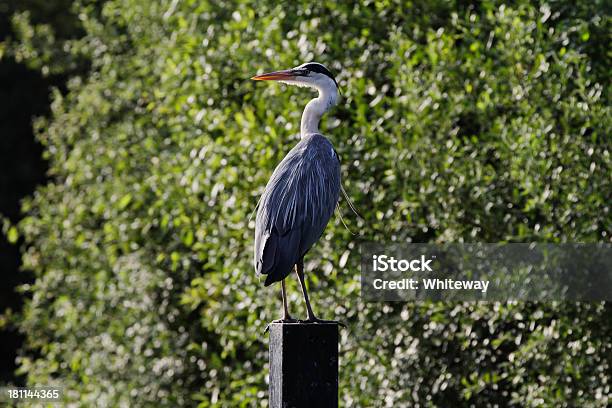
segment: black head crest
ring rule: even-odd
[[[338,84],[331,72],[323,65],[319,63],[315,63],[314,62],[310,63],[307,63],[300,67],[303,69],[305,69],[311,72],[316,72],[327,76],[334,81],[338,90],[340,89]]]

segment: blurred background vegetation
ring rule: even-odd
[[[19,330],[24,340],[19,352],[16,375],[28,384],[64,385],[66,401],[85,406],[141,406],[266,407],[267,341],[261,330],[279,314],[278,288],[263,288],[251,266],[253,220],[248,220],[274,167],[298,140],[300,114],[311,91],[281,86],[259,86],[247,78],[261,71],[286,68],[313,60],[326,64],[337,76],[343,97],[322,126],[341,156],[344,186],[365,219],[356,218],[342,201],[341,212],[354,236],[335,218],[307,259],[308,278],[316,310],[324,318],[337,318],[349,324],[341,339],[340,405],[355,407],[467,406],[568,407],[606,407],[611,401],[612,307],[605,303],[363,303],[359,297],[359,242],[611,242],[610,19],[607,1],[432,1],[294,2],[173,0],[27,1],[0,3],[4,38],[0,46],[2,74],[2,200],[21,188],[44,182],[21,206],[21,213],[3,205],[5,239],[21,246],[22,266],[31,278],[13,278],[16,310],[4,311],[3,330]],[[38,116],[33,125],[48,171],[32,142],[24,141],[29,125],[12,126],[18,116]],[[34,168],[14,162],[21,143],[36,158]],[[297,286],[289,282],[290,301],[295,314],[305,315]],[[29,76],[17,89],[14,79]]]

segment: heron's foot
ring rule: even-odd
[[[293,318],[289,316],[290,317],[285,317],[280,319],[274,320],[266,325],[264,332],[265,335],[269,330],[270,324],[279,323],[297,323],[300,321],[298,320]]]
[[[316,317],[312,316],[305,320],[301,320],[298,322],[303,323],[313,323],[318,324],[316,323],[323,324],[329,323],[333,324],[336,324],[343,327],[348,327],[343,322],[334,320],[328,320],[320,319]]]

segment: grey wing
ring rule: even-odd
[[[329,142],[322,136],[318,135],[302,141],[287,155],[275,170],[264,192],[257,212],[254,257],[254,265],[257,273],[267,275],[265,285],[281,280],[291,273],[294,266],[321,236],[337,204],[340,187],[340,168],[337,156]]]

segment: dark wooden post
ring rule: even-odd
[[[271,323],[270,328],[270,408],[338,408],[338,323]]]

